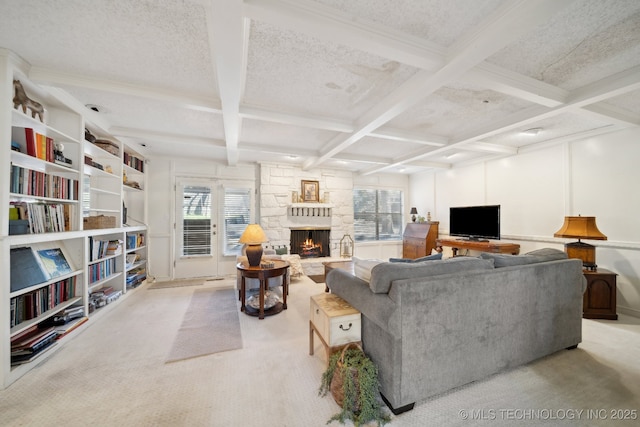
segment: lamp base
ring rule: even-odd
[[[262,259],[263,249],[262,245],[246,245],[246,255],[248,260],[249,266],[255,267],[260,265],[261,257]]]
[[[597,270],[595,250],[595,246],[585,243],[579,241],[576,242],[565,244],[565,251],[569,258],[580,259],[583,261],[583,268],[594,271]]]

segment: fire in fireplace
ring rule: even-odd
[[[290,246],[292,254],[298,254],[301,258],[320,257],[326,257],[330,256],[330,229],[292,229],[291,231]]]

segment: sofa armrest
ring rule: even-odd
[[[345,300],[366,317],[383,329],[392,333],[400,333],[398,306],[394,301],[389,298],[388,294],[376,294],[371,291],[369,283],[359,278],[344,270],[337,269],[333,269],[326,275],[326,284],[332,292]]]

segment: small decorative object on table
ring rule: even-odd
[[[342,238],[340,242],[340,251],[341,257],[345,257],[348,258],[353,256],[353,252],[354,244],[353,240],[349,234],[345,234]]]
[[[330,358],[328,368],[323,374],[319,391],[319,395],[324,396],[330,391],[336,402],[342,408],[340,412],[331,417],[328,422],[337,421],[344,424],[345,420],[352,420],[355,426],[375,421],[379,427],[390,421],[390,417],[384,410],[379,399],[379,392],[378,371],[376,366],[366,355],[358,344],[351,343],[345,346],[341,352],[334,353]]]
[[[275,267],[275,263],[273,262],[263,261],[260,263],[260,267],[263,268],[273,268]]]

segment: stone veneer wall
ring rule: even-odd
[[[330,169],[320,169],[305,171],[298,167],[286,164],[270,163],[260,163],[259,202],[259,221],[269,238],[269,244],[276,247],[284,245],[289,249],[290,235],[290,228],[303,227],[319,227],[331,229],[331,257],[339,257],[340,241],[345,234],[349,234],[353,238],[354,223],[353,204],[353,172]],[[301,194],[301,180],[313,180],[319,182],[320,199],[322,203],[325,192],[329,192],[329,200],[328,205],[332,207],[332,214],[330,218],[316,217],[294,217],[290,216],[287,209],[292,203],[292,192],[296,191]]]

